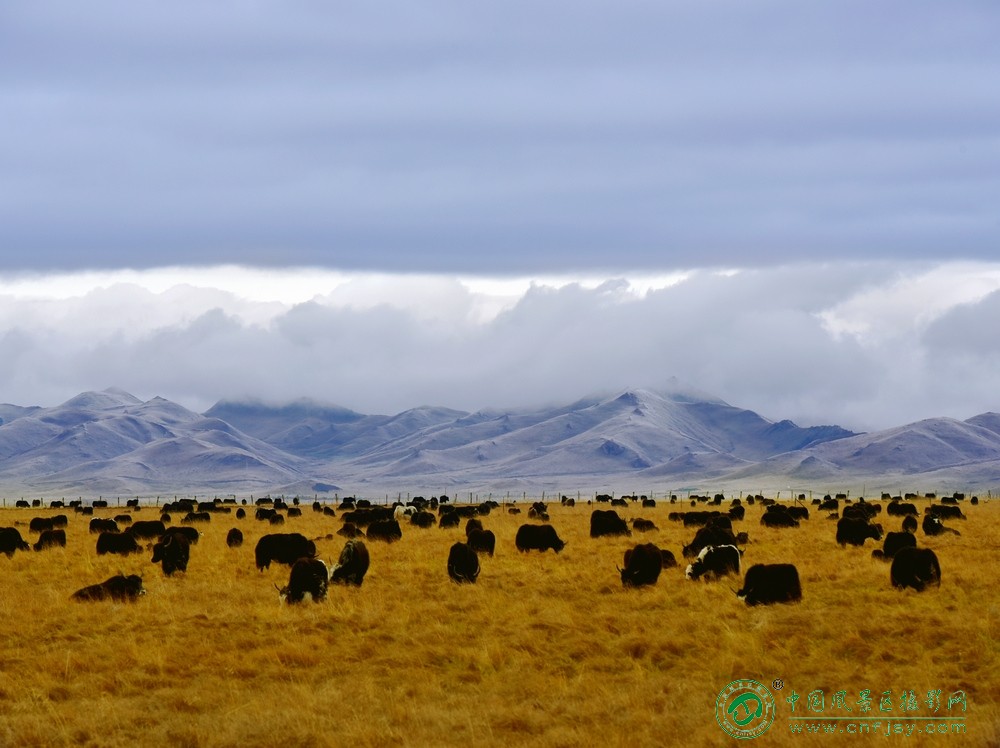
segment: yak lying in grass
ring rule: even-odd
[[[120,574],[108,579],[101,583],[85,587],[72,594],[71,599],[75,601],[101,601],[105,600],[124,601],[133,601],[139,596],[145,594],[141,577],[137,575],[131,575],[127,576]]]

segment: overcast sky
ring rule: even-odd
[[[0,5],[0,401],[52,405],[84,389],[118,385],[144,397],[160,394],[201,409],[223,396],[313,397],[374,413],[425,404],[472,408],[546,402],[632,386],[657,387],[674,376],[768,417],[869,429],[938,414],[963,418],[1000,407],[1000,104],[1000,6],[993,2],[537,2],[473,3],[15,2]]]

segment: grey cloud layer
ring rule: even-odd
[[[719,274],[700,271],[683,281],[642,294],[627,280],[611,280],[599,285],[533,285],[496,315],[483,319],[480,292],[457,280],[400,277],[358,282],[300,304],[260,303],[228,292],[183,286],[157,293],[124,283],[67,299],[27,299],[0,295],[0,393],[13,403],[53,405],[83,390],[119,385],[143,398],[159,394],[203,410],[220,398],[248,396],[280,401],[306,396],[368,412],[390,413],[424,404],[468,409],[525,406],[558,402],[629,387],[661,388],[673,377],[773,419],[791,418],[803,425],[832,422],[861,431],[942,415],[964,418],[1000,407],[994,377],[1000,353],[985,331],[997,329],[1000,265],[895,265],[838,263]],[[948,301],[923,321],[917,313],[947,294]]]
[[[426,271],[530,272],[572,269],[767,265],[793,259],[992,257],[1000,229],[994,196],[1000,192],[1000,52],[995,42],[1000,10],[991,3],[691,3],[690,2],[421,4],[391,2],[372,5],[201,3],[12,3],[0,10],[0,266],[11,268],[146,266],[201,263],[302,264]]]

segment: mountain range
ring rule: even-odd
[[[379,494],[494,492],[561,493],[601,490],[658,493],[689,490],[824,491],[985,490],[1000,483],[1000,414],[986,413],[963,421],[939,417],[863,435],[833,425],[801,427],[787,420],[775,422],[696,390],[674,386],[664,391],[630,390],[545,408],[467,412],[440,407],[418,407],[392,416],[368,415],[303,399],[278,406],[250,400],[223,400],[202,414],[157,396],[145,402],[120,389],[85,392],[53,408],[0,405],[0,493],[55,495],[143,495],[188,493]]]

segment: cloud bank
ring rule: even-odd
[[[254,397],[277,403],[305,396],[371,413],[393,413],[423,404],[468,409],[549,404],[628,387],[663,388],[672,377],[774,419],[790,418],[803,425],[834,423],[857,430],[883,428],[937,415],[964,418],[1000,407],[995,375],[1000,349],[992,332],[1000,318],[1000,263],[891,264],[846,262],[718,271],[694,270],[659,276],[499,278],[337,272],[317,269],[179,268],[51,276],[0,276],[0,391],[6,401],[21,405],[54,405],[84,390],[120,386],[143,398],[161,395],[202,411],[221,398]]]

